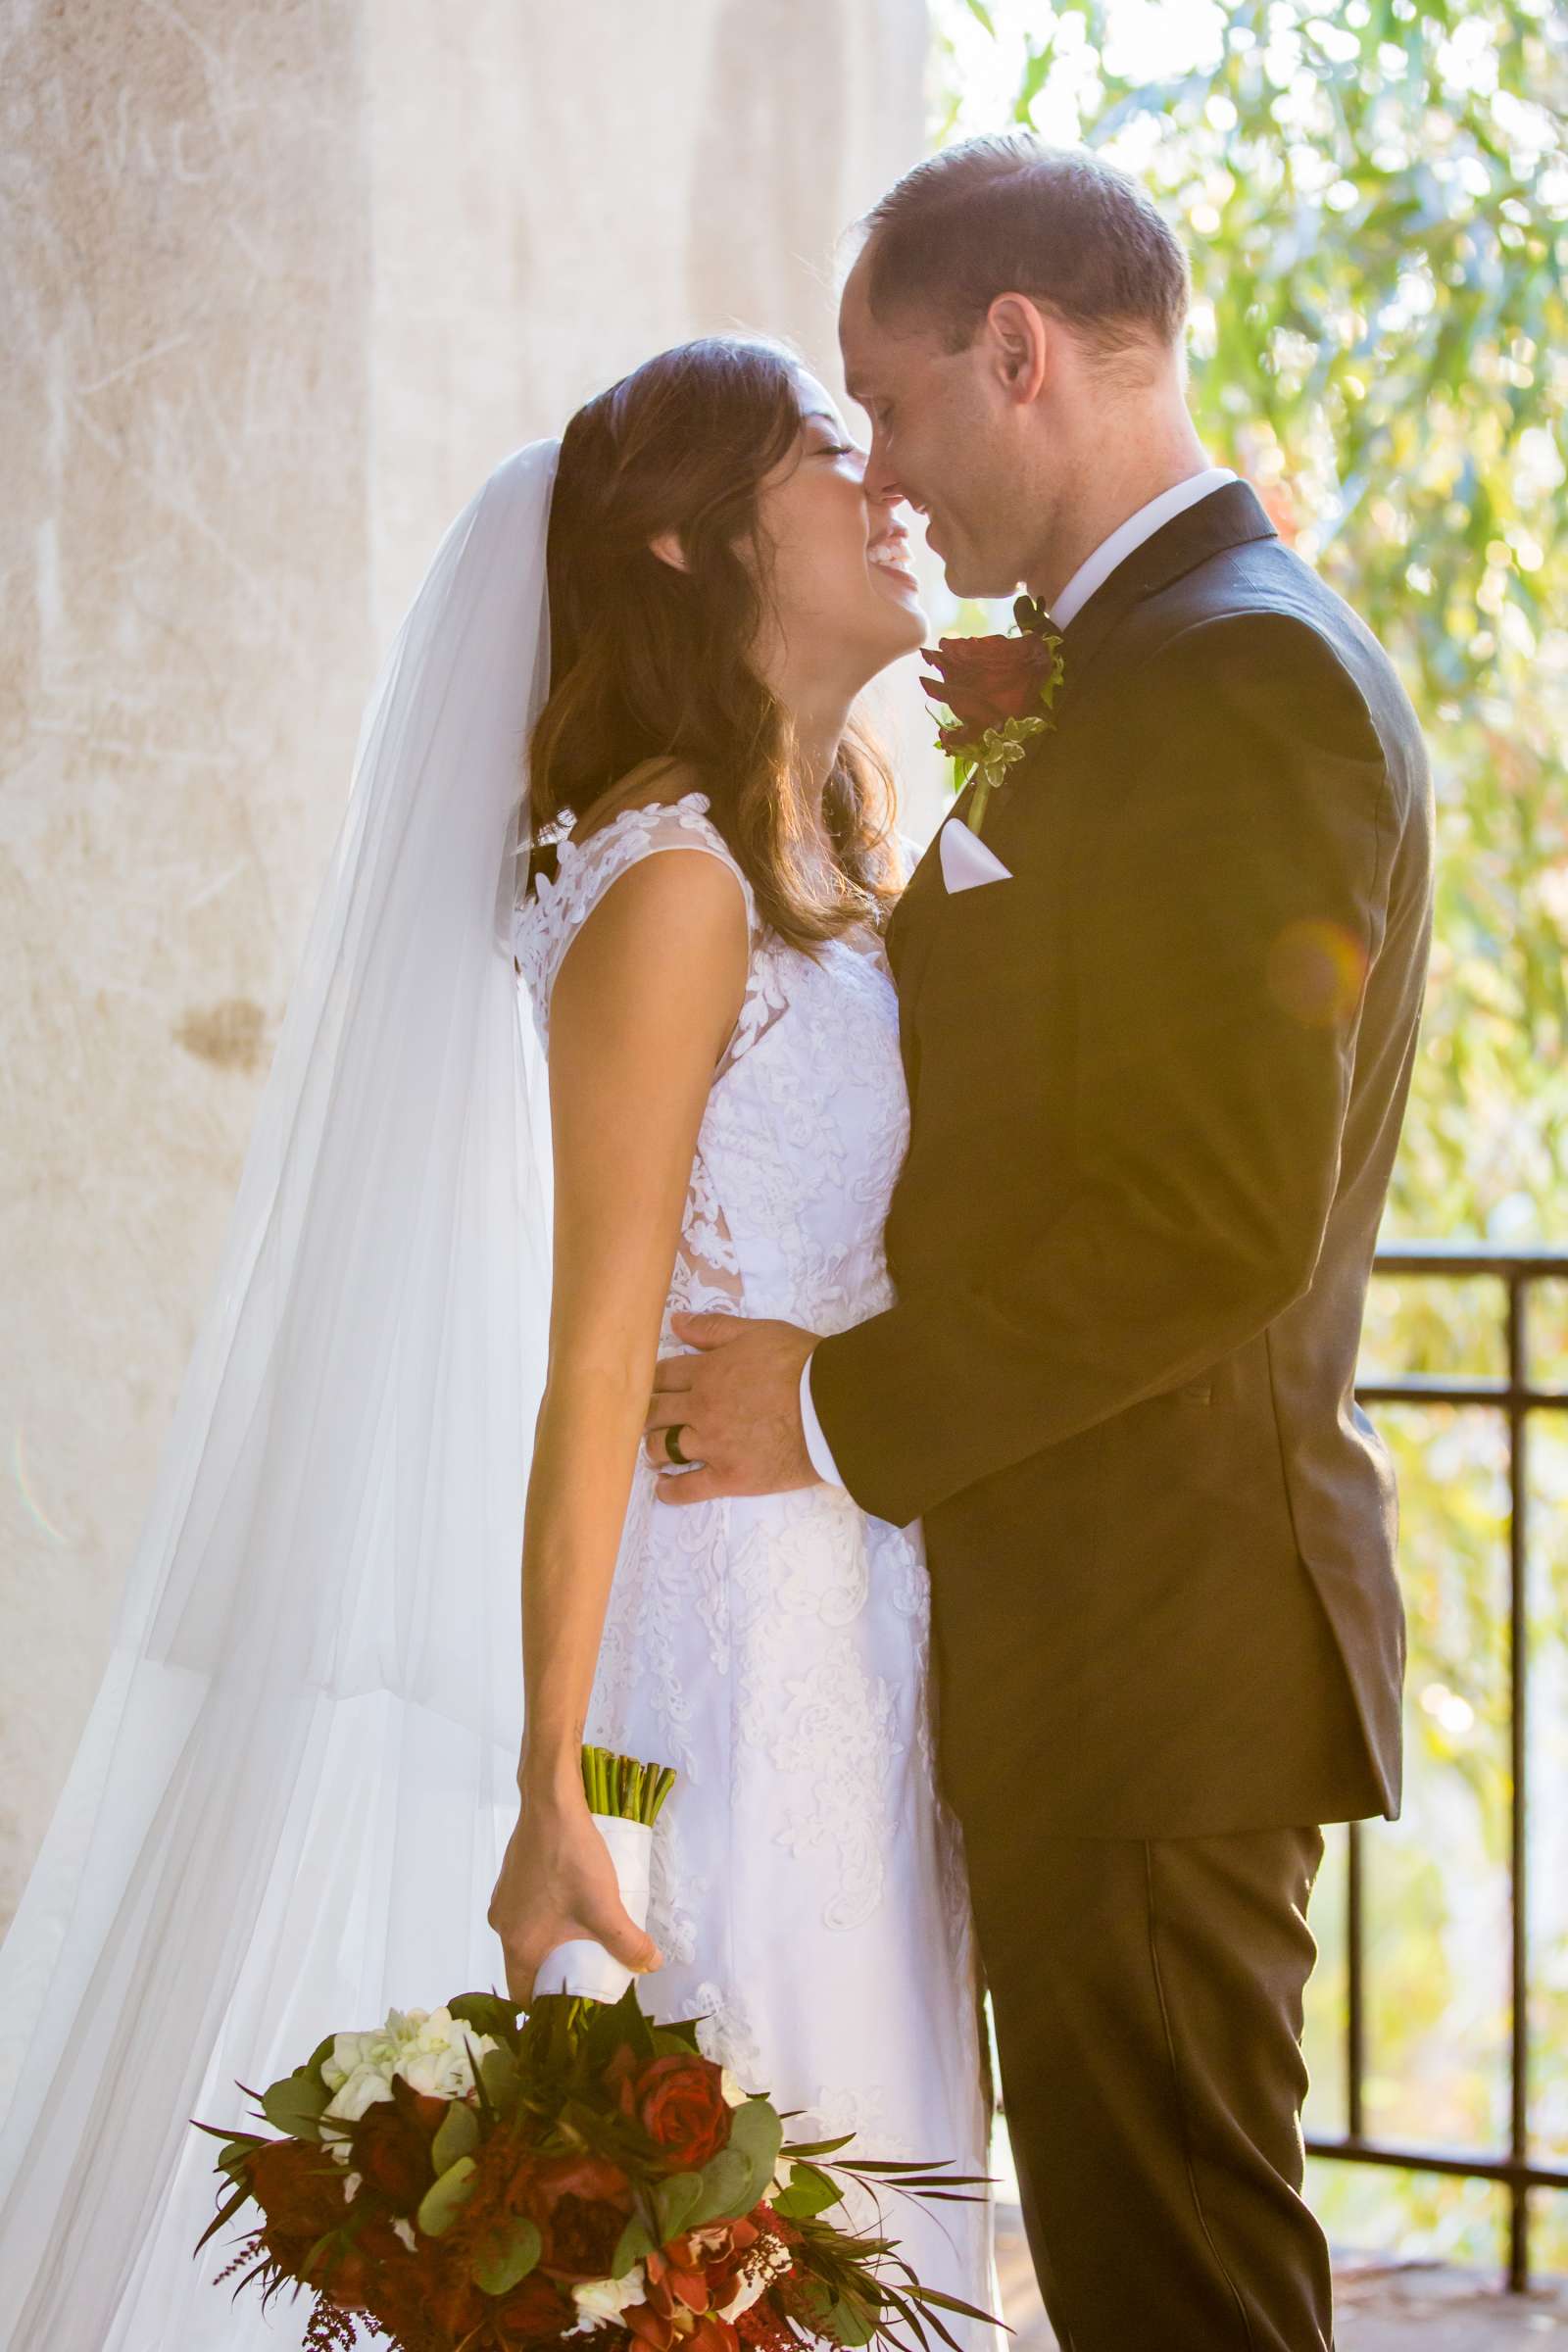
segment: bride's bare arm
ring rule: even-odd
[[[748,952],[746,906],[733,873],[710,853],[664,850],[630,866],[590,913],[566,954],[551,999],[550,1083],[555,1179],[554,1271],[549,1363],[527,1495],[522,1579],[525,1724],[518,1777],[523,1805],[489,1911],[505,1948],[513,1997],[526,1999],[544,1953],[570,1936],[594,1936],[630,1966],[657,1965],[657,1956],[621,1909],[609,1857],[581,1792],[579,1750],[618,1544],[652,1382],[696,1144],[713,1073],[743,1003]]]

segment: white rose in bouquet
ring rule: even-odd
[[[606,2278],[573,2284],[571,2292],[579,2314],[578,2327],[569,2332],[580,2333],[618,2324],[624,2313],[645,2298],[645,2267],[636,2263],[622,2278]]]
[[[393,2069],[420,2093],[451,2100],[466,2097],[473,2090],[474,2077],[470,2050],[480,2059],[499,2046],[495,2037],[477,2034],[443,2006],[424,2016],[417,2012],[410,2013],[408,2024],[413,2030],[402,2039]]]
[[[392,2098],[391,2079],[398,2074],[417,2092],[450,2100],[466,2098],[474,2086],[470,2048],[480,2058],[498,2045],[494,2037],[475,2034],[443,2006],[431,2012],[389,2010],[384,2026],[367,2032],[337,2034],[331,2054],[320,2065],[321,2080],[334,2094],[321,2117],[321,2137],[340,2161],[347,2161],[347,2134],[332,2127],[358,2121],[372,2103]]]

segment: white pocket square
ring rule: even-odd
[[[1011,872],[961,818],[955,816],[946,822],[941,833],[939,847],[940,865],[945,885],[950,894],[1012,878]]]

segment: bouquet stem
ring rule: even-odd
[[[583,1785],[588,1803],[614,1864],[622,1904],[638,1927],[647,1928],[653,1825],[676,1779],[673,1769],[644,1762],[585,1743],[582,1752]],[[611,2004],[620,1999],[632,1982],[632,1972],[596,1941],[578,1936],[559,1945],[545,1957],[535,1977],[534,1995],[564,1995]]]
[[[581,1753],[583,1785],[591,1812],[602,1817],[626,1820],[652,1827],[677,1777],[673,1768],[647,1763],[602,1747],[584,1744]]]

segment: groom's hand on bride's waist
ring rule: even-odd
[[[690,1504],[720,1496],[773,1494],[818,1483],[803,1431],[800,1396],[803,1368],[817,1343],[817,1336],[777,1320],[752,1320],[726,1314],[676,1314],[671,1319],[675,1338],[694,1352],[665,1357],[658,1363],[644,1447],[660,1476],[660,1497],[673,1504]]]

